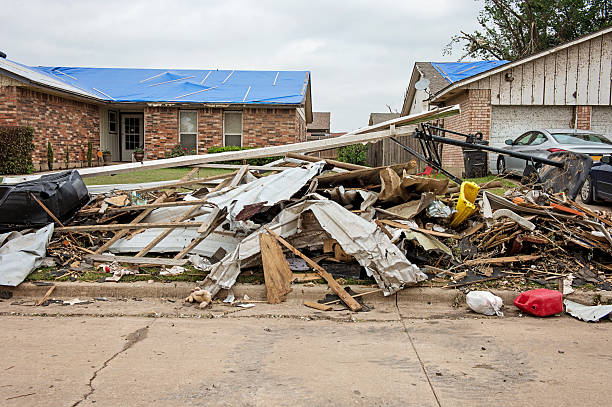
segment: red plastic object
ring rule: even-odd
[[[561,313],[563,310],[562,293],[558,291],[546,289],[535,289],[521,293],[514,301],[514,305],[526,313],[542,317]]]

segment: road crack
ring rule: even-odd
[[[126,340],[128,341],[123,345],[122,349],[117,352],[110,357],[103,363],[101,367],[94,371],[88,382],[89,391],[83,395],[81,399],[72,404],[72,407],[76,407],[86,400],[95,392],[95,388],[93,385],[93,383],[96,379],[99,373],[103,370],[117,357],[129,349],[137,343],[145,339],[147,336],[151,324],[146,326],[128,334]]]
[[[424,364],[417,350],[413,340],[409,332],[404,319],[401,314],[398,304],[397,293],[395,296],[395,303],[396,309],[398,313],[398,316],[402,324],[404,332],[408,338],[413,350],[415,353],[420,364],[422,370],[425,376],[438,406],[438,407],[442,407],[440,401],[434,388],[429,376]]]

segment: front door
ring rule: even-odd
[[[122,161],[131,161],[135,149],[139,147],[144,147],[143,116],[142,114],[121,114],[121,128],[122,136],[121,155]]]

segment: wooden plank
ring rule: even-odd
[[[260,247],[268,303],[273,304],[277,304],[286,300],[286,296],[292,291],[291,286],[291,282],[293,278],[293,274],[285,257],[282,249],[277,240],[273,237],[265,233],[260,233]]]
[[[471,266],[487,264],[502,264],[516,262],[530,261],[539,259],[542,256],[538,255],[519,255],[515,256],[492,258],[488,258],[468,260],[464,260],[464,265]]]
[[[523,76],[521,92],[521,105],[533,105],[533,93],[534,71],[534,66],[533,62],[529,62],[523,65]]]
[[[329,311],[333,309],[330,305],[326,305],[315,302],[304,300],[303,303],[304,306],[311,308],[323,311]]]
[[[306,261],[321,277],[327,281],[328,285],[352,311],[356,312],[362,309],[361,305],[346,292],[335,280],[331,274],[330,274],[315,262],[306,256],[266,226],[265,228],[267,232],[292,252]]]
[[[545,62],[544,93],[544,105],[554,105],[555,99],[555,86],[556,64],[556,54],[550,54],[545,57]]]
[[[57,287],[54,285],[50,287],[42,298],[36,304],[36,306],[40,306],[48,299],[55,289]]]
[[[544,93],[545,71],[545,57],[534,60],[534,78],[532,96],[533,94],[533,105],[543,105],[544,101]]]
[[[398,135],[413,133],[415,124],[431,121],[457,115],[460,111],[459,104],[447,107],[439,108],[402,117],[371,126],[367,126],[353,131],[342,136],[314,141],[294,143],[239,151],[230,151],[213,154],[194,155],[124,164],[78,169],[81,177],[108,175],[127,172],[160,168],[167,168],[185,166],[232,160],[278,156],[284,155],[290,152],[300,153],[324,150],[360,143],[367,143],[376,141],[393,136],[389,129],[391,123],[396,125]],[[10,182],[21,181],[24,177],[6,178],[4,182]],[[39,176],[27,178],[33,179]]]
[[[491,104],[496,105],[500,104],[500,84],[501,74],[496,74],[491,77],[490,85],[491,83]]]
[[[236,172],[235,170],[234,172],[207,177],[203,178],[199,178],[191,180],[182,180],[182,179],[177,182],[153,187],[138,189],[137,192],[141,193],[145,192],[156,191],[164,189],[173,189],[185,187],[190,186],[197,184],[203,184],[207,183],[211,181],[220,180],[231,178],[235,176]],[[195,170],[199,170],[196,167]]]
[[[350,171],[354,170],[367,169],[368,167],[329,159],[324,159],[327,163],[336,166],[334,167],[345,169]],[[288,153],[284,156],[291,158],[305,161],[314,162],[322,161],[322,159],[317,157],[310,156],[302,154],[292,153]]]
[[[135,264],[146,264],[164,266],[181,266],[185,265],[188,261],[187,259],[183,259],[179,260],[164,258],[155,258],[139,257],[123,256],[101,255],[86,255],[85,258],[95,261],[100,262],[107,262],[111,263],[115,261],[120,263]]]
[[[227,208],[220,209],[215,207],[216,210],[210,214],[208,218],[202,224],[198,230],[199,235],[195,238],[182,250],[176,255],[175,255],[174,259],[181,259],[191,251],[219,226],[224,222],[227,214]]]
[[[577,100],[576,95],[577,97],[578,69],[578,45],[568,48],[567,51],[566,92],[565,103],[567,105],[575,105]]]
[[[612,74],[612,33],[608,33],[603,37],[602,44],[601,69],[600,77],[599,96],[598,105],[610,105],[611,100]]]
[[[588,82],[589,70],[590,48],[590,41],[587,41],[578,45],[578,69],[577,88],[577,92],[576,103],[579,105],[586,105],[588,100]]]
[[[247,165],[243,165],[237,172],[233,179],[232,180],[229,184],[229,187],[234,187],[238,186],[246,174],[247,170],[248,172],[249,166]]]
[[[208,202],[204,199],[199,199],[201,200],[187,201],[163,202],[155,204],[149,204],[135,205],[124,207],[113,208],[111,207],[107,208],[105,212],[106,214],[113,213],[120,213],[125,212],[138,211],[148,209],[154,209],[171,207],[192,206],[200,206]],[[99,209],[95,208],[93,209],[87,209],[79,211],[79,214],[94,214],[99,213]]]
[[[367,295],[382,292],[383,290],[379,288],[380,289],[373,290],[366,292],[358,294],[352,296],[352,298],[358,298]],[[342,300],[335,300],[331,301],[323,303],[323,305],[330,305],[335,304],[340,302]]]
[[[101,246],[95,251],[96,254],[100,254],[107,250],[111,246],[117,241],[126,235],[130,230],[122,230],[117,233],[110,239]],[[139,214],[132,220],[131,224],[137,224],[149,215],[154,209],[147,209]],[[174,191],[173,189],[165,192],[156,199],[153,203],[160,203],[166,200]],[[186,175],[179,180],[181,181],[186,181],[199,171],[198,169],[193,169]]]
[[[589,78],[587,88],[587,103],[590,105],[597,105],[599,100],[599,90],[602,53],[602,44],[603,36],[601,37],[592,39],[590,42]]]
[[[560,50],[556,56],[556,71],[555,80],[554,103],[557,105],[565,105],[566,88],[567,70],[567,50]]]
[[[512,68],[512,77],[514,78],[511,82],[510,103],[513,105],[520,105],[522,97],[521,95],[522,87],[522,75],[523,77],[522,68],[523,68],[520,64],[519,66]]]
[[[97,225],[68,226],[64,227],[55,228],[54,232],[61,233],[73,232],[94,231],[127,231],[137,229],[164,228],[191,227],[198,227],[202,226],[203,222],[165,222],[161,223],[141,223],[119,224]],[[96,254],[100,254],[97,251]]]
[[[386,168],[390,168],[400,175],[402,174],[403,170],[408,170],[416,168],[416,161],[411,161],[407,163],[399,164],[388,167],[381,167],[358,170],[336,174],[327,174],[316,177],[320,186],[335,185],[343,184],[351,182],[351,181],[356,182],[362,185],[371,185],[380,183],[380,171]]]

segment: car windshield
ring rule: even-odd
[[[556,133],[552,135],[557,142],[561,144],[581,144],[586,141],[596,143],[607,144],[612,145],[612,142],[602,135],[598,134],[586,133]]]

